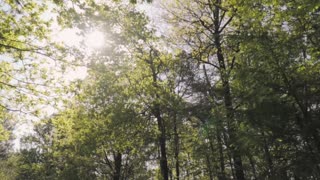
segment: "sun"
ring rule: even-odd
[[[99,31],[94,31],[86,35],[85,36],[85,45],[89,48],[94,48],[94,49],[102,47],[105,43],[105,37],[103,33]]]
[[[81,47],[82,42],[85,47],[86,47],[88,51],[93,51],[104,46],[106,41],[104,33],[98,30],[93,30],[90,32],[84,33],[84,36],[80,35],[82,31],[80,29],[74,28],[68,28],[70,29],[65,29],[57,32],[53,37],[54,41],[59,42],[61,42],[67,46],[80,47]]]

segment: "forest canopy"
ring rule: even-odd
[[[66,1],[52,0],[0,0],[0,179],[34,180],[53,179],[61,180],[86,179],[139,180],[219,180],[274,179],[289,180],[320,179],[320,2],[313,0],[276,1],[272,0],[166,0],[160,1],[140,0],[70,0]]]

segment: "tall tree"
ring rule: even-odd
[[[231,22],[236,18],[236,6],[231,3],[219,0],[213,1],[202,1],[191,1],[183,2],[177,1],[169,11],[173,17],[171,20],[176,21],[177,26],[181,39],[185,40],[184,42],[190,49],[190,56],[200,63],[203,63],[204,75],[207,79],[207,83],[212,95],[214,86],[212,82],[217,84],[221,83],[222,91],[221,95],[223,99],[226,116],[227,134],[227,143],[232,153],[235,170],[236,179],[245,179],[240,150],[237,140],[237,117],[235,116],[234,105],[234,101],[232,96],[231,85],[232,73],[236,59],[235,54],[237,51],[237,43],[228,41],[228,36],[235,33],[231,26]],[[216,77],[209,77],[205,69],[209,66],[214,69]],[[221,178],[223,179],[223,169]],[[212,99],[215,97],[209,97]]]

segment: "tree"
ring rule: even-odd
[[[256,9],[265,9],[265,13],[253,11],[247,15],[248,19],[244,19],[238,23],[248,25],[241,27],[241,32],[244,36],[242,45],[240,49],[241,54],[240,69],[239,75],[246,75],[240,79],[243,83],[242,87],[246,86],[246,92],[240,91],[240,94],[246,94],[244,101],[250,102],[251,106],[248,110],[250,111],[250,119],[260,119],[260,121],[256,121],[254,126],[263,129],[259,134],[262,136],[265,155],[268,166],[268,172],[269,176],[281,176],[284,178],[289,178],[284,171],[290,171],[297,177],[306,178],[306,176],[318,176],[316,172],[318,161],[315,159],[307,163],[309,167],[310,171],[297,164],[288,161],[301,162],[294,154],[300,154],[305,160],[311,158],[306,155],[316,151],[317,133],[310,135],[315,132],[309,129],[307,135],[305,129],[307,127],[302,125],[311,119],[306,120],[307,114],[314,112],[310,106],[308,98],[317,99],[317,96],[310,91],[308,87],[314,87],[314,89],[318,89],[310,78],[312,76],[316,76],[313,68],[317,69],[316,65],[311,69],[308,70],[310,77],[305,76],[304,71],[309,66],[306,64],[313,64],[315,56],[311,55],[315,47],[312,43],[312,35],[308,34],[315,31],[311,27],[317,26],[313,20],[317,5],[312,2],[302,2],[298,1],[284,6],[283,2],[264,4],[255,4]],[[283,168],[289,164],[298,169],[291,169]],[[274,146],[277,147],[278,151],[270,152]],[[250,2],[248,7],[253,6],[254,2]],[[312,126],[317,130],[317,124]],[[243,7],[240,11],[246,11]],[[247,86],[251,84],[256,87]],[[281,158],[287,159],[284,162]],[[310,155],[314,158],[316,155]],[[256,59],[264,59],[259,61]]]
[[[235,33],[230,25],[230,24],[236,17],[236,7],[232,2],[230,3],[218,0],[216,1],[188,1],[187,3],[177,2],[171,13],[174,21],[182,21],[182,23],[177,23],[177,25],[181,39],[184,39],[185,44],[191,48],[190,56],[199,62],[204,64],[203,68],[207,83],[209,87],[209,91],[214,91],[214,86],[221,86],[222,93],[221,98],[223,99],[226,116],[225,121],[227,129],[227,144],[232,153],[235,170],[235,175],[237,179],[244,179],[244,173],[239,145],[237,141],[237,131],[236,127],[238,123],[235,115],[234,106],[234,100],[232,96],[231,87],[232,72],[236,58],[235,55],[237,47],[237,43],[228,41],[228,36]],[[206,69],[208,66],[214,69],[216,77],[209,77]],[[223,171],[224,167],[221,167],[222,171],[222,179],[224,179]],[[215,92],[209,92],[211,96]],[[183,11],[179,11],[178,9],[184,9]],[[209,98],[213,99],[216,97],[211,97]],[[211,84],[216,82],[216,85]]]
[[[52,118],[53,129],[52,144],[38,145],[40,152],[40,156],[47,156],[43,153],[43,148],[49,147],[51,150],[49,154],[53,161],[49,162],[49,166],[53,167],[53,171],[49,176],[56,176],[63,179],[77,178],[106,178],[111,179],[138,178],[143,179],[149,176],[147,167],[144,160],[148,154],[149,149],[144,147],[149,145],[142,136],[153,132],[151,131],[142,134],[140,128],[145,129],[142,121],[126,100],[132,98],[123,91],[127,83],[123,79],[130,69],[125,53],[126,43],[141,37],[139,30],[132,31],[131,24],[125,23],[131,19],[139,21],[143,25],[145,24],[143,16],[130,7],[126,11],[114,10],[109,12],[104,9],[109,7],[104,4],[99,6],[93,5],[99,10],[100,16],[93,15],[94,9],[88,9],[86,16],[74,14],[68,14],[74,17],[81,17],[83,21],[73,24],[81,26],[81,23],[89,23],[98,24],[108,33],[112,34],[112,40],[116,42],[110,46],[107,46],[88,57],[87,66],[89,74],[85,82],[80,81],[74,84],[74,89],[70,90],[77,95],[74,100],[76,104],[70,104],[64,112]],[[34,142],[42,136],[36,136],[32,142]],[[114,30],[120,27],[121,34]],[[146,152],[145,156],[136,152]],[[41,162],[34,163],[43,167]],[[110,69],[109,64],[114,64]],[[123,7],[120,5],[114,4],[116,6]],[[110,22],[114,25],[110,27]],[[128,135],[133,138],[127,138]]]

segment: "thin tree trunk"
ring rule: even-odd
[[[231,151],[229,147],[230,145],[229,146],[229,141],[227,135],[226,136],[226,131],[227,130],[223,129],[223,137],[227,147],[228,147],[227,150],[227,154],[231,170],[232,173],[232,177],[236,177],[233,164],[232,159],[232,155]]]
[[[177,123],[176,115],[174,115],[174,134],[175,150],[175,165],[176,175],[176,179],[179,180],[180,178],[180,171],[179,156],[179,137]]]
[[[186,176],[188,180],[190,179],[190,174],[188,165],[189,166],[191,164],[190,161],[190,155],[191,154],[187,153],[187,165],[186,172]]]
[[[212,180],[213,180],[213,174],[212,167],[210,159],[210,156],[208,155],[206,155],[207,167],[207,168],[209,172],[209,179]]]
[[[265,156],[268,166],[268,172],[269,178],[273,178],[274,176],[273,167],[273,163],[269,150],[269,146],[265,137],[264,132],[262,132],[263,140],[264,144],[264,148]]]
[[[219,179],[220,180],[224,180],[226,179],[225,172],[225,167],[223,151],[222,142],[221,135],[217,129],[216,134],[216,135],[218,143],[219,153],[220,168],[219,177],[218,175]]]
[[[228,158],[230,164],[232,176],[234,179],[236,176],[234,166],[232,160],[232,156],[230,151],[228,152],[228,156],[229,160]]]

